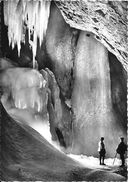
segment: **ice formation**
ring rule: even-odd
[[[21,43],[25,41],[25,31],[27,27],[28,31],[29,43],[33,53],[33,67],[35,67],[36,62],[35,58],[36,56],[37,44],[37,40],[39,37],[40,47],[46,33],[48,21],[50,10],[50,1],[46,1],[44,0],[40,1],[40,0],[35,1],[21,0],[12,0],[10,1],[4,1],[4,21],[6,26],[7,24],[8,28],[8,33],[9,45],[12,45],[12,48],[14,48],[16,44],[17,45],[18,51],[18,55],[20,55]]]

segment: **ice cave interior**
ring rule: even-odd
[[[92,155],[98,157],[97,144],[101,136],[104,136],[107,150],[107,157],[113,157],[121,136],[125,137],[126,141],[127,129],[127,86],[126,81],[127,77],[127,73],[125,68],[116,55],[103,44],[99,36],[90,31],[89,26],[86,31],[76,27],[71,27],[65,20],[59,8],[55,2],[35,1],[5,1],[2,7],[3,13],[1,14],[2,26],[2,39],[0,66],[0,85],[2,89],[2,96],[1,100],[8,113],[15,119],[26,123],[35,129],[45,137],[51,143],[55,142],[58,147],[60,145],[65,153]]]

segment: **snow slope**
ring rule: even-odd
[[[2,173],[1,180],[26,180],[26,181],[30,180],[34,181],[41,180],[49,180],[56,181],[60,180],[67,181],[87,181],[91,180],[100,181],[98,180],[105,181],[103,180],[112,181],[123,181],[126,179],[120,175],[107,171],[99,169],[93,169],[85,167],[79,163],[68,157],[56,149],[50,144],[37,132],[29,126],[17,122],[8,115],[1,103],[0,102],[1,120],[1,126],[2,130],[1,141],[1,148],[2,146],[1,154],[2,160],[1,171]]]

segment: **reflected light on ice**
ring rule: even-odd
[[[120,159],[116,158],[117,159],[111,158],[109,158],[105,159],[105,164],[106,164],[105,166],[101,165],[99,165],[99,159],[95,157],[91,156],[87,157],[89,156],[83,155],[79,155],[69,154],[68,156],[82,164],[83,166],[93,168],[98,168],[96,167],[101,168],[106,168],[110,167],[119,166],[121,165],[121,163]],[[114,161],[114,165],[113,163]]]
[[[39,133],[53,146],[57,149],[62,152],[61,149],[60,145],[58,144],[60,143],[55,142],[52,140],[52,136],[50,130],[50,126],[49,121],[45,121],[45,122],[40,121],[39,117],[36,115],[35,118],[36,121],[30,126],[34,129]]]
[[[48,115],[45,120],[41,115],[40,117],[40,113],[36,113],[36,114],[27,109],[22,109],[12,108],[14,109],[9,109],[8,112],[12,118],[16,120],[17,122],[26,124],[33,128],[35,130],[42,136],[55,148],[61,152],[63,152],[60,147],[59,143],[52,140],[52,136],[50,130],[50,125],[48,119]],[[6,108],[5,104],[3,104],[5,108]]]

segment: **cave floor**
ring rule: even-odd
[[[70,168],[62,171],[60,170],[61,171],[52,170],[51,175],[49,169],[43,165],[38,163],[38,164],[33,163],[29,161],[27,165],[27,163],[13,164],[9,166],[8,171],[11,172],[11,178],[14,179],[24,180],[26,179],[33,180],[33,174],[36,174],[36,180],[41,180],[40,179],[41,176],[42,176],[43,179],[47,179],[47,178],[51,180],[53,179],[56,180],[62,180],[62,177],[64,181],[67,180],[67,176],[66,178],[65,175],[69,169],[68,179],[72,180],[73,179],[78,180],[82,179],[81,180],[88,178],[88,177],[92,179],[96,177],[95,176],[100,179],[100,176],[103,172],[104,179],[105,181],[106,177],[104,175],[107,171],[108,173],[108,177],[107,175],[108,180],[107,181],[110,179],[108,178],[112,179],[109,176],[110,172],[112,174],[118,174],[126,178],[127,178],[127,170],[126,166],[123,168],[120,167],[116,165],[114,166],[107,166],[109,165],[104,166],[96,165],[98,166],[92,164],[93,168],[93,172],[89,172],[87,169],[91,167],[87,165],[89,164],[86,164],[86,168],[80,168],[77,166],[75,167],[71,170]],[[42,175],[41,175],[41,171],[43,171]],[[38,178],[39,176],[39,179]],[[118,181],[118,178],[117,179]]]
[[[73,159],[74,159],[79,162],[85,167],[87,167],[95,170],[99,170],[113,172],[121,175],[125,177],[127,177],[127,163],[128,159],[126,159],[126,166],[124,167],[120,167],[121,163],[122,162],[120,160],[118,155],[117,158],[106,158],[105,161],[105,165],[99,165],[99,159],[95,157],[92,156],[88,157],[85,155],[79,155],[69,154],[68,156],[72,158]]]

